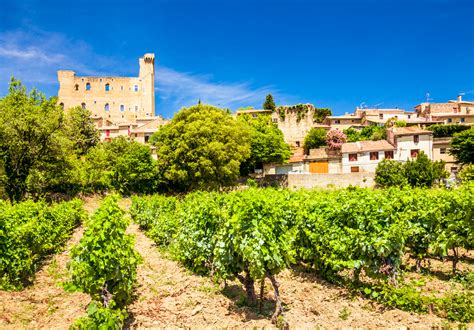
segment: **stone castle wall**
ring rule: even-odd
[[[82,106],[91,111],[94,116],[110,120],[114,123],[128,121],[133,121],[137,118],[154,116],[154,54],[147,54],[139,60],[139,73],[138,77],[99,77],[77,76],[74,71],[66,70],[58,70],[58,77],[60,88],[58,94],[58,102],[66,109],[76,106]]]

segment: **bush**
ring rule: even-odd
[[[82,208],[82,202],[78,200],[56,204],[49,206],[43,202],[28,201],[14,205],[0,201],[0,289],[21,289],[25,285],[31,282],[38,267],[44,258],[48,255],[59,251],[70,237],[74,228],[85,218],[85,213]]]
[[[474,181],[474,164],[470,164],[462,167],[461,171],[458,173],[458,177],[461,181],[462,183],[466,183],[472,181]]]
[[[311,128],[311,129],[307,134],[304,141],[304,150],[306,154],[308,154],[310,149],[313,149],[321,147],[326,145],[326,130],[322,128]]]
[[[449,153],[454,156],[457,162],[464,164],[470,164],[474,163],[474,126],[469,129],[459,133],[455,133],[451,141],[451,148],[449,149]]]
[[[375,173],[375,181],[378,186],[384,188],[394,186],[403,186],[408,184],[408,181],[406,177],[404,172],[404,168],[402,163],[396,160],[384,159],[377,166]]]

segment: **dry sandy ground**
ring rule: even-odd
[[[66,292],[59,284],[67,279],[67,272],[66,265],[69,260],[69,255],[70,249],[81,239],[83,232],[82,227],[76,229],[72,237],[67,244],[65,250],[46,261],[42,268],[37,274],[33,285],[19,292],[10,292],[0,291],[0,329],[21,329],[25,328],[52,329],[68,329],[75,319],[85,315],[85,308],[90,300],[89,295],[78,293],[72,293]]]

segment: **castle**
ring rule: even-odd
[[[106,140],[121,135],[127,135],[133,138],[137,138],[140,142],[146,142],[152,133],[167,122],[161,117],[155,117],[154,79],[155,71],[155,57],[153,53],[148,53],[139,59],[139,77],[128,77],[106,76],[101,77],[81,76],[76,76],[75,72],[70,70],[57,70],[58,78],[60,86],[58,94],[58,102],[63,109],[68,109],[77,106],[90,110],[96,126],[101,132],[101,139]]]

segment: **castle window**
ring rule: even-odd
[[[60,106],[63,111],[64,109],[64,103],[60,103]]]
[[[86,83],[86,90],[89,91],[91,90],[91,87],[90,83]]]
[[[110,89],[110,85],[107,83],[105,86],[105,91],[109,91]]]
[[[105,112],[106,111],[109,111],[109,105],[107,102],[104,107]]]
[[[125,109],[124,105],[120,105],[120,111],[123,112],[125,111]]]
[[[138,92],[138,85],[134,85],[134,91],[137,92]]]
[[[78,91],[79,89],[79,85],[77,84],[75,84],[75,90]]]
[[[86,109],[86,104],[85,103],[81,103],[81,105],[82,109]]]

